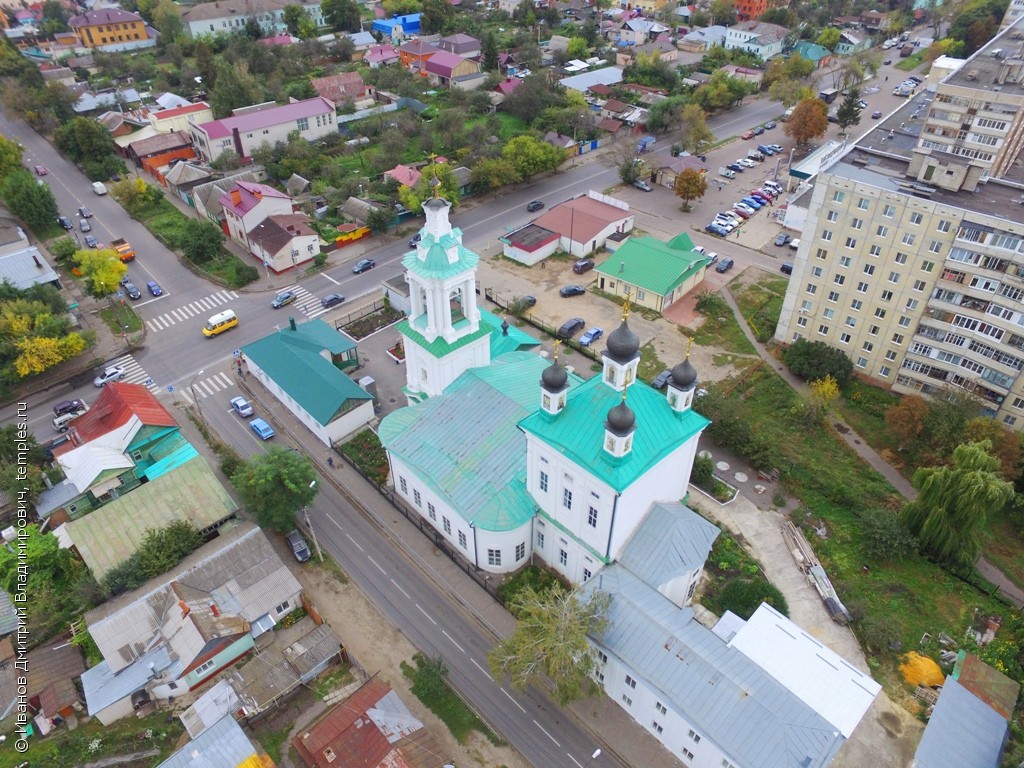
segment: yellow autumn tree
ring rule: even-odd
[[[83,250],[75,253],[74,258],[82,275],[88,280],[90,293],[94,296],[101,297],[112,293],[117,287],[121,278],[127,273],[127,266],[121,262],[115,250],[107,248],[98,250]]]
[[[14,361],[15,369],[21,378],[40,373],[81,353],[86,347],[86,341],[76,332],[60,338],[44,337],[37,336],[19,339],[16,343],[18,354]]]
[[[813,419],[820,420],[831,411],[834,401],[839,397],[839,384],[830,374],[824,378],[809,382],[810,396],[809,411]]]

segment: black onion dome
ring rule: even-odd
[[[607,420],[607,426],[610,431],[620,436],[627,434],[633,427],[635,423],[635,415],[631,408],[623,401],[608,411]]]
[[[625,361],[630,360],[637,354],[640,344],[638,337],[628,328],[628,323],[624,320],[621,325],[608,336],[606,344],[606,350],[612,358],[618,361]]]
[[[566,385],[567,379],[567,372],[556,360],[542,372],[542,384],[548,391],[559,391]]]
[[[673,384],[678,388],[683,389],[688,389],[694,385],[698,376],[696,368],[691,364],[688,357],[674,367],[671,375]]]

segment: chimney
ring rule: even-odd
[[[189,606],[183,601],[179,601],[178,604],[182,612],[181,617],[183,620],[189,614],[190,610]]]
[[[624,273],[625,262],[620,262],[619,273]]]
[[[38,269],[42,269],[43,265],[40,261],[37,254],[33,252],[32,257],[35,264]]]
[[[219,609],[215,603],[210,603],[210,609],[212,614],[215,618],[220,616]]]
[[[241,201],[241,197],[240,190],[236,189],[232,189],[230,193],[232,202],[232,204],[236,206],[240,205]]]
[[[290,317],[289,318],[289,326],[292,331],[296,331],[297,330],[297,326],[295,320],[296,319],[292,316]]]

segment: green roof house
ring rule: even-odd
[[[812,62],[816,68],[821,68],[826,67],[832,62],[833,56],[832,52],[820,45],[806,41],[802,41],[796,44],[793,53]]]
[[[288,326],[242,348],[250,371],[295,416],[328,446],[363,427],[374,418],[373,397],[349,378],[345,371],[355,367],[358,359],[356,343],[318,319],[299,325],[290,317]]]
[[[624,298],[627,291],[633,304],[661,312],[703,282],[707,261],[705,256],[693,251],[694,244],[684,232],[666,243],[650,237],[631,238],[597,268],[599,289]]]

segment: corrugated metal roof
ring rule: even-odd
[[[817,765],[840,746],[843,738],[828,722],[749,659],[695,620],[689,608],[683,610],[617,563],[604,568],[581,588],[585,591],[600,589],[612,594],[608,627],[597,646],[622,660],[702,733],[727,753],[731,762],[761,768],[800,768],[807,765]]]
[[[566,407],[557,417],[551,418],[539,410],[519,423],[521,428],[535,435],[596,477],[600,477],[618,491],[623,491],[634,481],[672,451],[699,433],[710,423],[706,418],[692,410],[681,413],[672,410],[665,396],[641,381],[628,387],[627,404],[635,413],[636,423],[632,449],[625,460],[614,462],[604,449],[605,437],[605,422],[608,412],[622,401],[622,395],[604,383],[601,376],[596,376],[569,392]]]
[[[650,510],[623,549],[618,559],[624,566],[644,581],[655,588],[678,577],[703,567],[714,541],[720,532],[719,528],[688,508],[679,503],[656,503]]]
[[[1002,716],[971,693],[952,677],[947,677],[936,705],[915,754],[915,767],[920,768],[994,768],[999,765],[1003,744],[1007,734],[1007,722]]]
[[[971,693],[983,701],[1008,720],[1012,719],[1021,685],[993,667],[984,662],[978,657],[961,650],[954,666],[952,676]]]
[[[166,647],[161,646],[139,658],[135,663],[115,673],[106,660],[85,671],[81,676],[81,680],[88,713],[93,715],[144,688],[154,674],[159,675],[168,669],[167,680],[176,680],[182,669],[181,661],[172,661]]]
[[[207,690],[184,712],[179,713],[179,717],[193,739],[224,716],[240,709],[242,705],[237,693],[229,680],[225,678],[220,680]]]
[[[707,261],[705,257],[690,250],[679,250],[651,237],[632,237],[596,270],[610,278],[625,282],[660,296],[667,296],[677,287],[706,265]]]
[[[458,227],[436,239],[424,226],[421,243],[403,258],[403,264],[409,271],[421,276],[434,279],[443,279],[463,273],[476,268],[479,258],[477,254],[462,245],[462,234]]]
[[[389,414],[380,424],[379,435],[384,446],[407,464],[457,511],[482,529],[497,531],[516,529],[533,517],[536,507],[525,486],[526,439],[517,426],[520,420],[540,406],[540,373],[550,364],[535,354],[514,351],[495,360],[490,366],[472,369],[463,374],[441,395]],[[574,376],[569,379],[574,386],[580,386],[580,379]]]
[[[156,768],[232,768],[255,756],[259,753],[232,715],[227,715],[173,754],[165,761],[159,764]]]

